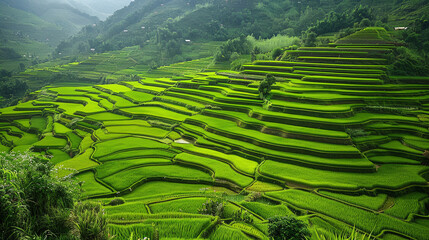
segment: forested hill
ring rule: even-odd
[[[383,23],[388,22],[404,26],[428,10],[427,0],[400,1],[380,0],[381,1],[363,0],[266,0],[259,1],[250,0],[135,0],[128,6],[118,11],[104,22],[96,26],[88,26],[73,38],[59,45],[56,52],[69,55],[73,55],[89,53],[91,48],[97,52],[103,52],[121,49],[127,46],[151,44],[155,42],[164,46],[177,47],[187,39],[194,41],[226,40],[242,35],[248,35],[252,34],[256,37],[266,38],[278,33],[299,36],[311,26],[328,16],[332,10],[336,13],[336,19],[344,17],[340,14],[350,15],[346,22],[340,19],[343,28],[351,27],[356,21],[360,21],[364,18]],[[331,29],[335,32],[340,29]]]
[[[46,59],[61,41],[79,32],[82,27],[86,25],[96,23],[99,21],[97,17],[93,17],[81,12],[67,4],[62,4],[57,1],[51,0],[0,0],[0,40],[1,44],[0,53],[0,68],[16,71],[19,62],[29,66],[33,60]]]
[[[45,21],[56,25],[62,30],[66,37],[74,34],[80,31],[83,26],[90,24],[96,23],[99,21],[97,17],[91,16],[75,8],[63,1],[55,0],[36,0],[38,1],[30,0],[0,0],[0,2],[4,3],[10,7],[21,10],[27,13],[33,14]],[[15,21],[19,21],[19,16],[16,16]]]

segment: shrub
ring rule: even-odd
[[[299,220],[291,216],[284,216],[282,217],[275,217],[267,219],[269,220],[268,230],[269,236],[276,240],[281,240],[285,239],[292,240],[301,240],[305,239],[311,235],[308,229],[306,224]]]
[[[230,69],[234,71],[239,71],[243,70],[243,65],[245,65],[248,61],[249,60],[242,59],[238,59],[236,60],[235,60],[230,64],[231,68]]]
[[[204,203],[203,204],[201,209],[198,209],[198,213],[201,214],[206,215],[219,216],[221,219],[224,215],[224,208],[225,204],[223,200],[218,198],[214,198],[216,199],[209,199]]]
[[[74,224],[74,230],[73,228],[74,235],[78,236],[82,240],[104,240],[109,239],[107,225],[108,227],[107,217],[104,212],[100,203],[86,202],[81,202],[76,204],[71,217]]]
[[[116,199],[112,199],[108,205],[113,206],[115,206],[120,205],[125,203],[125,200],[122,198],[114,198]]]
[[[259,192],[252,192],[246,196],[245,201],[249,202],[253,202],[260,198],[261,198],[262,194]]]
[[[284,53],[283,52],[280,48],[277,48],[273,50],[272,53],[272,59],[275,60],[280,56]]]
[[[253,224],[253,217],[252,219],[251,214],[246,211],[244,211],[241,209],[235,212],[234,211],[233,217],[234,221],[239,221],[251,224],[252,222]]]
[[[73,207],[73,203],[77,196],[77,190],[76,185],[69,178],[61,179],[52,176],[56,176],[54,166],[46,159],[34,155],[30,153],[11,153],[0,156],[0,187],[1,195],[0,199],[2,222],[0,225],[0,236],[3,239],[17,239],[40,235],[45,235],[49,232],[53,236],[68,235],[70,229],[68,220],[70,211]],[[10,219],[4,222],[3,219]]]
[[[0,169],[0,216],[2,216],[2,221],[0,221],[0,239],[7,239],[7,237],[14,235],[14,227],[22,226],[23,220],[27,218],[28,211],[26,209],[25,200],[21,197],[22,193],[19,186],[16,184],[18,177],[16,173],[12,171],[5,169]]]
[[[268,99],[270,94],[272,85],[275,84],[276,80],[276,79],[273,75],[269,74],[267,74],[265,79],[261,82],[258,89],[260,96],[261,99]]]

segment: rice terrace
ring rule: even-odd
[[[217,239],[406,239],[423,240],[429,238],[429,76],[423,74],[411,76],[392,71],[394,53],[408,46],[397,38],[397,31],[369,24],[332,41],[317,36],[317,44],[295,43],[282,46],[276,56],[264,57],[264,51],[241,54],[235,58],[243,64],[232,70],[228,61],[215,61],[219,56],[211,56],[212,51],[226,49],[228,45],[219,41],[211,41],[182,47],[182,51],[196,51],[199,55],[187,60],[149,68],[142,52],[165,55],[146,46],[125,46],[121,49],[91,54],[87,59],[65,62],[60,58],[33,66],[11,77],[19,81],[27,81],[30,90],[22,99],[0,109],[1,195],[1,239]],[[43,196],[42,190],[33,190],[32,194],[57,208],[64,207],[69,210],[62,215],[22,200],[31,195],[25,190],[13,190],[21,175],[32,179],[25,183],[35,186],[51,181],[57,184],[66,180],[70,190],[50,185],[44,190],[54,192],[53,197]],[[304,227],[299,234],[285,235],[288,227],[278,230],[275,221],[290,221]],[[47,175],[56,180],[37,180],[29,176],[31,171],[39,172],[47,164]],[[98,219],[85,238],[82,228],[93,217]],[[34,212],[41,215],[31,227],[25,219]],[[78,194],[58,202],[55,196],[64,196],[69,191]],[[26,206],[25,211],[6,207],[19,202]],[[70,233],[63,227],[52,227],[64,220],[64,226],[72,222]],[[251,41],[261,44],[262,40],[240,37],[235,41]],[[28,163],[17,164],[18,159],[30,159]],[[26,231],[38,234],[32,237],[26,236]]]

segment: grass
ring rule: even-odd
[[[395,46],[383,44],[386,40],[386,34],[374,29],[328,47],[304,48],[287,53],[309,62],[258,61],[244,67],[246,74],[230,71],[219,73],[198,71],[228,67],[230,62],[209,66],[213,58],[201,59],[159,68],[148,73],[147,68],[140,60],[144,58],[137,46],[103,54],[95,54],[85,61],[57,66],[65,60],[43,64],[20,75],[32,86],[42,83],[38,79],[48,79],[52,73],[71,72],[88,82],[57,82],[32,95],[35,99],[2,109],[0,128],[1,138],[0,151],[21,151],[32,149],[42,155],[53,154],[60,178],[74,173],[85,191],[80,199],[88,197],[107,203],[115,194],[125,198],[125,205],[105,207],[111,222],[111,231],[126,239],[133,233],[135,239],[152,236],[155,222],[163,239],[182,238],[197,238],[214,218],[196,214],[205,199],[219,192],[230,202],[225,208],[226,218],[230,218],[241,206],[265,219],[277,215],[295,214],[319,228],[337,233],[351,226],[380,238],[394,238],[427,239],[427,222],[423,216],[427,195],[419,189],[427,186],[427,167],[421,165],[423,151],[427,149],[429,132],[425,122],[429,88],[423,79],[390,78],[394,83],[384,83],[386,66],[379,58]],[[227,220],[212,223],[217,226],[207,239],[232,239],[265,238],[262,233],[267,233],[267,223],[254,217],[255,222],[251,225]],[[265,105],[258,95],[259,82],[264,76],[250,74],[273,73],[283,77],[273,87],[271,101]],[[279,47],[291,38],[278,36],[272,40],[252,40],[268,48]],[[254,202],[245,202],[245,193],[261,192],[264,196]],[[349,135],[347,129],[360,129],[369,136]],[[98,85],[101,76],[116,84]],[[138,75],[142,80],[131,82],[130,75]],[[245,189],[242,194],[235,194],[239,186]],[[173,142],[182,138],[190,144]],[[340,60],[351,64],[334,64]],[[147,205],[154,214],[148,214]]]
[[[360,195],[355,196],[353,195],[342,194],[333,192],[325,191],[320,191],[318,192],[324,196],[326,196],[331,197],[335,199],[341,200],[346,202],[360,206],[377,211],[381,208],[387,199],[387,195],[385,194],[377,194],[376,196]]]
[[[217,151],[211,149],[198,147],[192,144],[188,144],[172,143],[172,146],[176,148],[196,155],[200,155],[208,157],[208,158],[217,159],[232,165],[237,169],[247,174],[253,175],[258,164],[257,162],[240,157],[236,155],[227,154]]]
[[[136,91],[129,91],[123,93],[123,96],[133,101],[134,102],[141,103],[151,101],[155,96],[155,95],[148,93]]]
[[[81,173],[75,176],[76,180],[82,183],[82,191],[83,189],[82,197],[86,197],[111,193],[111,190],[103,185],[96,181],[94,177],[94,173],[90,171],[86,171],[88,172]]]
[[[30,145],[34,144],[34,143],[39,141],[39,139],[37,135],[25,132],[24,133],[18,140],[14,140],[13,143],[18,146],[21,145]]]
[[[248,186],[254,179],[240,174],[232,169],[229,165],[220,161],[205,157],[203,157],[186,153],[181,153],[175,156],[174,160],[183,163],[188,163],[193,164],[207,168],[214,172],[215,179],[221,179],[229,181],[234,183],[242,187]]]
[[[286,142],[283,137],[267,134],[261,134],[261,132],[249,129],[245,129],[238,127],[236,123],[231,121],[200,115],[196,115],[186,121],[186,123],[192,123],[192,121],[196,121],[201,122],[206,125],[210,129],[214,129],[216,133],[232,138],[254,143],[256,145],[262,146],[270,149],[287,151],[311,154],[315,155],[319,152],[329,153],[332,157],[336,156],[351,157],[358,157],[357,150],[355,147],[348,145],[341,145],[319,142],[315,142],[298,139],[293,139],[289,138]]]
[[[124,93],[130,91],[131,89],[123,85],[115,84],[107,84],[103,85],[97,85],[95,86],[97,89],[111,93]]]
[[[53,157],[50,160],[52,164],[56,165],[57,164],[65,161],[69,159],[70,159],[70,155],[67,153],[61,150],[57,149],[51,149],[47,150],[47,153],[51,155]]]
[[[138,202],[134,202],[130,203],[126,203],[116,206],[105,206],[104,209],[105,209],[107,214],[109,215],[114,214],[135,213],[141,213],[146,214],[148,213],[146,207],[144,203]]]
[[[247,237],[243,232],[237,229],[230,227],[228,227],[224,225],[220,225],[210,236],[209,239],[218,240],[228,240],[232,239],[237,240],[247,240],[252,238]]]
[[[376,214],[373,212],[367,211],[349,206],[326,198],[320,197],[311,193],[299,190],[284,190],[286,191],[268,193],[269,196],[280,199],[297,207],[320,213],[327,216],[332,217],[363,230],[368,233],[372,233],[374,236],[379,235],[384,230],[390,229],[391,230],[403,233],[418,239],[427,239],[427,229],[414,223],[407,223],[395,218],[393,218],[384,214]]]
[[[123,151],[126,149],[134,150],[135,149],[166,149],[170,147],[166,144],[155,141],[143,138],[133,137],[127,137],[125,138],[121,138],[103,142],[95,144],[95,152],[93,156],[95,158],[97,158],[121,151]]]
[[[80,143],[79,147],[80,153],[83,153],[84,152],[91,147],[94,142],[92,139],[92,138],[91,134],[87,134],[82,140]]]
[[[56,164],[56,166],[58,169],[58,175],[59,177],[63,177],[75,172],[76,171],[81,171],[81,170],[93,168],[99,165],[98,163],[90,159],[91,156],[94,150],[92,149],[86,149],[82,154],[78,155],[71,159],[67,160],[61,162]]]
[[[420,173],[428,169],[427,167],[412,165],[385,164],[380,167],[377,172],[373,173],[336,172],[333,174],[329,171],[307,168],[285,163],[280,163],[268,160],[260,167],[260,172],[265,175],[291,182],[298,183],[314,187],[324,187],[336,189],[348,189],[350,190],[364,188],[369,189],[376,188],[399,189],[406,186],[413,185],[426,185],[426,180],[421,177]],[[397,172],[403,173],[398,176]]]
[[[282,204],[278,205],[270,205],[258,202],[244,202],[244,201],[239,204],[251,211],[266,219],[276,216],[280,216],[293,215],[293,212],[286,207],[286,206]]]
[[[102,179],[107,183],[117,190],[120,191],[124,190],[130,187],[134,184],[142,180],[149,179],[155,179],[160,180],[164,178],[180,179],[185,180],[200,181],[211,182],[212,178],[208,174],[201,171],[190,168],[174,165],[169,165],[165,166],[151,166],[141,167],[120,172]]]
[[[218,118],[232,119],[245,123],[245,125],[249,125],[253,128],[259,127],[261,130],[265,125],[265,127],[291,134],[301,135],[305,136],[309,136],[313,139],[318,136],[325,138],[331,138],[344,139],[348,138],[348,135],[342,131],[337,131],[321,129],[316,129],[309,127],[303,127],[291,124],[290,126],[286,123],[280,123],[269,121],[263,121],[256,118],[251,117],[247,114],[242,112],[234,111],[225,111],[217,112],[210,110],[205,110],[204,113],[212,114],[215,113]]]
[[[403,219],[407,219],[410,214],[416,214],[420,212],[420,206],[419,201],[423,199],[428,197],[428,195],[424,193],[420,192],[413,192],[397,197],[395,197],[395,202],[392,208],[390,208],[384,211],[384,213]]]
[[[160,107],[144,106],[146,107],[137,107],[122,109],[119,111],[125,114],[134,116],[135,117],[142,117],[160,119],[164,119],[172,121],[183,121],[189,116],[178,113],[164,109]]]
[[[115,160],[127,159],[140,158],[158,158],[171,159],[178,153],[164,149],[158,149],[154,148],[156,149],[147,149],[131,150],[123,152],[119,152],[100,157],[97,158],[98,161],[103,162]]]
[[[188,239],[197,238],[200,232],[210,223],[210,219],[206,218],[200,219],[188,219],[162,219],[146,220],[145,223],[137,224],[125,225],[109,225],[109,230],[111,234],[116,236],[120,239],[129,239],[131,233],[135,233],[132,235],[136,238],[144,239],[146,237],[152,238],[153,230],[154,229],[153,224],[159,229],[159,235],[160,239],[174,238],[184,239]]]
[[[295,45],[298,41],[299,43],[299,38],[295,37],[291,37],[286,35],[282,35],[278,34],[278,35],[271,37],[273,38],[265,39],[256,39],[252,36],[248,36],[247,39],[252,45],[258,47],[264,53],[270,52],[271,51],[277,48],[280,48]]]
[[[112,113],[108,112],[102,112],[104,113],[93,114],[85,117],[85,119],[91,120],[94,121],[114,121],[125,120],[129,120],[130,118],[125,116]]]
[[[105,162],[101,165],[96,168],[96,177],[99,178],[105,178],[116,173],[127,170],[139,167],[154,165],[171,164],[171,161],[167,159],[157,158],[143,158],[139,159],[122,159],[115,161],[111,161]]]
[[[201,197],[199,198],[187,198],[169,201],[162,202],[148,205],[150,208],[152,213],[177,212],[192,213],[196,214],[198,213],[198,209],[202,208],[203,204],[208,200],[205,198]]]
[[[161,139],[166,137],[166,135],[170,132],[166,130],[149,127],[143,126],[135,126],[137,125],[132,126],[126,125],[122,125],[124,126],[114,126],[104,128],[106,129],[108,133],[119,133],[133,135],[138,135],[152,137]]]
[[[283,187],[280,186],[272,183],[259,181],[256,181],[249,187],[245,189],[249,191],[259,192],[276,191],[283,190]]]
[[[204,138],[219,144],[226,145],[239,150],[258,157],[259,158],[269,158],[284,162],[303,163],[315,165],[315,166],[320,165],[327,167],[331,166],[340,167],[351,167],[370,168],[372,167],[372,163],[360,157],[352,160],[344,158],[345,159],[337,158],[338,159],[320,157],[308,154],[288,152],[280,148],[277,150],[270,149],[263,146],[256,145],[251,143],[230,138],[204,131],[204,129],[193,125],[186,124],[182,124],[181,127],[190,132],[204,137]],[[283,142],[284,138],[279,138]]]
[[[68,141],[62,138],[58,138],[53,136],[47,136],[32,145],[36,148],[62,148],[66,146],[67,142]]]
[[[151,126],[150,124],[143,120],[137,119],[135,120],[121,120],[103,121],[103,125],[106,127],[113,126],[129,126],[133,125],[140,126],[144,126],[148,127]]]
[[[191,193],[198,193],[213,192],[213,190],[219,191],[230,192],[226,189],[221,188],[217,187],[214,187],[210,185],[202,184],[195,183],[195,184],[175,182],[152,181],[143,184],[124,196],[125,199],[133,199],[146,197],[151,196],[165,196],[182,194]]]

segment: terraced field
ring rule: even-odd
[[[1,110],[0,134],[2,151],[30,150],[53,157],[51,161],[59,167],[58,176],[72,175],[82,183],[82,198],[104,202],[110,221],[110,232],[120,239],[128,239],[131,234],[140,238],[152,236],[155,225],[162,239],[190,239],[197,238],[220,239],[268,239],[267,219],[276,215],[295,214],[315,227],[334,232],[349,231],[354,228],[382,239],[429,239],[428,185],[429,175],[428,158],[422,154],[429,148],[429,92],[428,77],[415,82],[386,74],[386,56],[395,46],[384,29],[368,28],[326,47],[304,48],[287,52],[294,61],[257,61],[247,66],[241,73],[221,72],[207,72],[172,78],[151,78],[90,87],[65,87],[49,88],[33,93],[35,99]],[[257,88],[259,84],[258,75],[272,74],[278,77],[269,104],[260,100]],[[223,218],[199,214],[199,210],[208,199],[221,198],[226,202]],[[249,213],[253,223],[245,223],[233,218],[240,209]],[[254,201],[245,201],[246,195],[253,192],[260,192],[262,196]],[[126,201],[123,205],[109,206],[109,201],[120,196]]]

